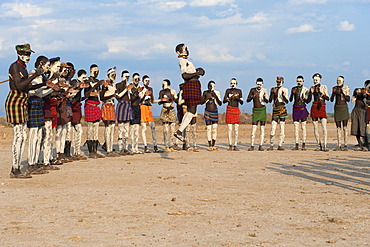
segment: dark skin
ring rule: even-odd
[[[9,69],[9,85],[11,90],[16,90],[27,93],[31,88],[30,89],[31,84],[34,79],[42,74],[43,70],[39,66],[36,70],[36,73],[32,75],[29,77],[27,70],[19,64],[26,66],[26,65],[23,61],[18,58],[18,60],[12,64],[11,65]]]
[[[220,106],[223,104],[217,95],[213,89],[212,91],[212,87],[209,83],[208,87],[208,90],[204,91],[203,94],[202,100],[202,104],[205,104],[206,102],[206,109],[212,111],[214,111],[218,109],[217,104]],[[215,122],[210,121],[206,121],[206,125],[211,125]]]
[[[367,96],[363,89],[359,88],[356,88],[353,93],[353,96],[356,98],[355,103],[355,107],[358,107],[362,109],[366,109],[367,107],[364,101],[365,100]],[[356,135],[356,138],[360,148],[362,148],[362,146],[361,135]],[[365,144],[369,143],[368,142],[367,136],[365,134]]]
[[[143,89],[143,88],[138,86],[138,84],[134,84],[134,86],[131,90],[132,94],[131,99],[131,104],[135,106],[139,106],[142,101],[142,98],[140,98],[139,94]]]
[[[145,92],[145,96],[150,96],[150,98],[146,100],[144,100],[142,104],[149,106],[151,106],[151,103],[154,101],[153,90],[151,87],[144,85],[144,86],[148,91]]]
[[[334,86],[332,89],[332,94],[330,98],[330,101],[333,102],[335,98],[335,105],[345,105],[350,101],[350,97],[349,95],[345,95],[343,91],[343,86]],[[348,120],[343,120],[345,121],[336,121],[336,127],[339,128],[343,125],[343,127],[346,127],[348,123]]]
[[[278,99],[278,92],[280,87],[273,87],[270,92],[269,103],[274,102],[273,105],[276,106],[284,105],[288,103],[288,99],[287,99],[285,94],[283,92],[282,97],[284,102],[279,102]],[[285,118],[273,117],[272,120],[278,122],[279,120],[283,122],[285,122]]]
[[[171,93],[171,89],[169,88],[165,88],[167,89],[163,89],[159,92],[159,96],[160,102],[157,104],[161,105],[167,103],[173,103],[175,100],[175,96]],[[162,122],[165,124],[171,124],[168,122]]]
[[[300,89],[304,86],[296,86],[291,89],[291,93],[289,101],[292,102],[294,100],[293,106],[302,106],[307,103],[307,102],[300,97]],[[303,122],[307,121],[307,118],[304,118],[299,121]]]
[[[257,89],[259,88],[251,88],[247,98],[247,103],[251,102],[253,99],[253,107],[256,108],[260,108],[264,107],[260,101],[260,95],[259,97],[260,91]],[[259,121],[255,122],[252,122],[252,125],[258,125],[259,122],[261,126],[265,126],[266,122],[267,121]],[[263,101],[266,103],[268,103],[268,99],[264,98]]]
[[[225,91],[225,95],[223,101],[223,103],[228,103],[228,105],[234,107],[238,107],[240,103],[242,105],[244,102],[241,100],[242,96],[242,92],[240,89],[234,88],[230,88]],[[229,94],[232,94],[231,98],[230,96],[229,98]]]
[[[320,91],[320,84],[313,86],[310,88],[308,97],[307,102],[308,103],[312,100],[312,96],[314,97],[314,101],[317,102],[325,103],[326,100],[329,100],[329,97],[323,94],[325,93],[321,92]],[[318,121],[318,118],[312,118],[312,121]],[[322,119],[321,117],[320,119]]]

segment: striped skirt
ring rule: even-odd
[[[8,95],[5,104],[7,122],[14,124],[24,123],[28,121],[28,110],[27,108],[28,94],[17,90],[11,90]]]
[[[28,118],[27,127],[30,128],[36,128],[41,127],[45,125],[44,114],[43,108],[44,104],[44,102],[42,99],[38,99],[30,98],[28,101]]]
[[[131,102],[129,101],[120,101],[117,103],[116,112],[116,119],[119,121],[128,121],[132,120],[133,117],[132,114]]]
[[[185,101],[185,105],[190,106],[196,106],[201,104],[202,102],[202,98],[201,85],[199,80],[197,79],[200,77],[197,77],[185,82],[183,86],[183,91],[182,96]]]

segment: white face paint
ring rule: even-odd
[[[208,88],[209,90],[214,91],[215,89],[215,83],[209,83]]]
[[[143,84],[146,86],[148,86],[150,82],[150,80],[151,79],[147,78],[143,80]]]
[[[116,78],[116,73],[117,72],[114,71],[110,72],[107,76],[109,80],[114,81]]]
[[[19,59],[25,63],[28,63],[30,61],[30,57],[31,53],[25,53],[21,54],[18,54]]]
[[[183,56],[188,56],[189,52],[186,45],[184,45],[181,50],[177,52],[178,55]]]
[[[343,86],[344,82],[344,79],[342,77],[338,77],[337,80],[337,84],[339,87]]]
[[[278,88],[282,87],[282,86],[284,83],[284,81],[278,80],[277,79],[276,84]]]
[[[230,81],[230,87],[232,88],[236,88],[237,86],[237,81],[233,79]]]
[[[80,82],[84,82],[87,78],[87,74],[83,74],[79,76],[78,79]]]
[[[162,88],[165,89],[169,89],[170,87],[167,82],[168,81],[162,81]]]
[[[301,78],[297,78],[296,83],[297,83],[297,87],[298,85],[299,87],[303,85],[304,80]]]
[[[261,90],[260,89],[262,88],[263,84],[263,82],[259,81],[255,83],[257,84],[256,85],[257,89]]]
[[[50,61],[47,61],[43,66],[42,64],[43,73],[45,73],[49,71],[50,67]]]
[[[315,76],[313,79],[314,85],[316,85],[320,84],[321,80],[321,79],[319,76]]]
[[[139,75],[135,75],[133,78],[134,84],[137,86],[139,84],[140,80],[140,76]]]
[[[93,78],[96,78],[98,76],[99,72],[99,68],[97,67],[93,67],[92,69],[91,67],[90,74]]]
[[[129,80],[130,76],[130,74],[128,73],[124,73],[122,77],[122,81],[126,81],[127,82]]]
[[[61,65],[60,61],[55,62],[52,66],[51,64],[50,71],[51,72],[54,74],[59,72],[60,70],[60,65]]]
[[[66,77],[67,76],[69,72],[69,68],[65,67],[63,67],[61,72],[60,73],[61,76]]]

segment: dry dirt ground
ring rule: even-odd
[[[61,170],[42,175],[35,175],[32,179],[24,180],[10,179],[12,128],[0,127],[0,209],[1,213],[0,228],[0,246],[289,246],[370,246],[370,173],[369,152],[354,152],[355,137],[349,137],[351,151],[332,151],[336,142],[335,125],[329,124],[329,152],[315,152],[312,125],[308,125],[309,151],[291,151],[293,140],[293,125],[287,124],[286,151],[247,152],[250,136],[250,125],[240,126],[240,152],[226,152],[226,125],[221,125],[219,131],[219,151],[212,152],[206,151],[205,126],[198,126],[199,140],[201,151],[197,153],[182,151],[174,153],[158,153],[72,162],[61,166]],[[162,142],[162,127],[158,126],[158,141]],[[266,141],[270,129],[269,125],[266,130]],[[26,152],[23,160],[26,162]]]

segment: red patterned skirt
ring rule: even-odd
[[[84,107],[85,119],[86,122],[93,122],[101,120],[102,114],[100,107],[99,108],[100,102],[98,101],[87,100],[85,103]]]
[[[197,77],[193,78],[188,81],[185,81],[183,88],[182,98],[184,99],[185,103],[185,105],[190,106],[196,106],[201,104],[202,100],[201,84],[200,83],[198,75]]]
[[[240,124],[240,111],[239,107],[234,107],[227,105],[226,112],[226,123],[229,124]]]
[[[327,118],[326,109],[326,105],[325,103],[321,103],[321,105],[319,105],[319,102],[313,102],[312,106],[311,107],[311,115],[310,113],[311,118]]]

